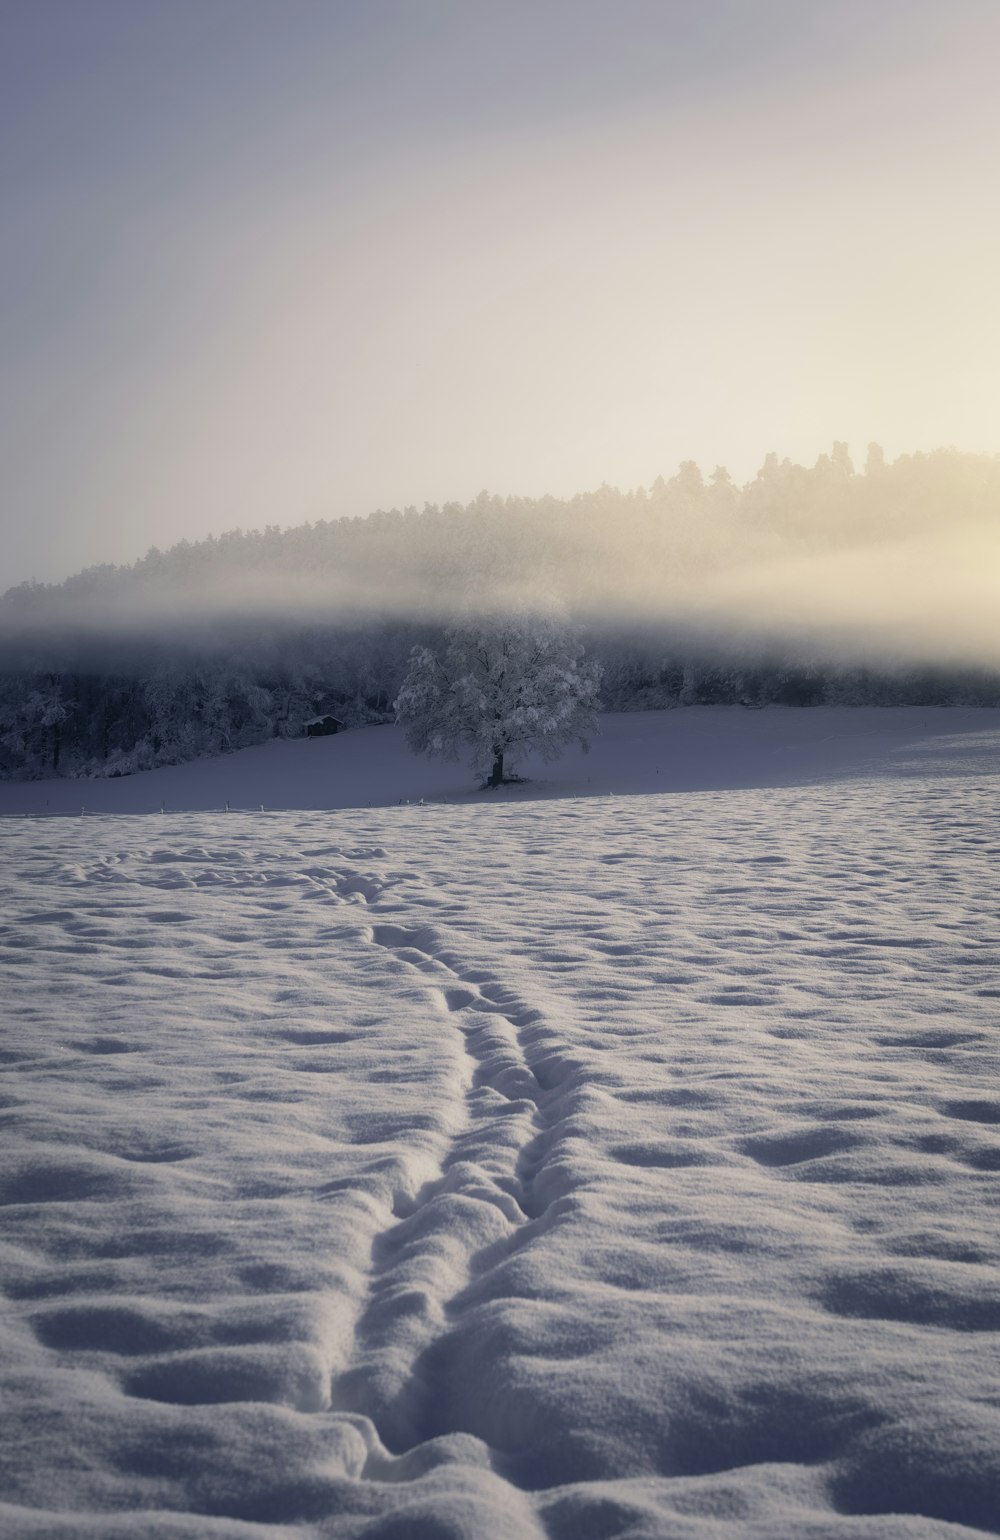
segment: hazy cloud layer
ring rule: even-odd
[[[450,621],[456,614],[527,606],[613,627],[666,626],[721,646],[780,644],[806,655],[1000,664],[1000,458],[948,453],[902,458],[890,466],[873,450],[866,473],[856,475],[842,443],[811,470],[772,458],[742,490],[719,472],[707,482],[690,462],[668,481],[628,494],[606,486],[568,501],[478,499],[470,505],[375,513],[371,518],[232,535],[147,556],[131,568],[93,568],[59,587],[15,589],[0,602],[0,626],[9,643],[79,633],[81,640],[155,634],[183,642],[217,629]]]

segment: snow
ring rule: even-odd
[[[780,787],[864,776],[992,773],[1000,711],[989,708],[777,708],[752,712],[730,707],[699,707],[678,710],[606,714],[588,754],[572,746],[554,766],[529,757],[517,765],[530,784],[494,790],[491,801],[552,797]],[[131,813],[236,809],[333,809],[386,806],[426,800],[483,804],[467,766],[415,757],[406,749],[401,728],[386,725],[317,739],[277,740],[256,748],[119,778],[0,782],[0,813]]]
[[[468,795],[462,768],[411,759],[392,728],[282,745],[116,781],[0,787],[0,810],[34,814],[91,805],[106,816],[4,818],[4,965],[0,1531],[3,1535],[528,1540],[950,1537],[1000,1532],[1000,1119],[999,712],[697,710],[611,719],[589,758],[568,756],[524,786]],[[285,811],[136,813],[223,805],[229,798]]]

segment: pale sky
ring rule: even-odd
[[[750,478],[768,450],[810,463],[835,439],[847,440],[859,463],[871,438],[894,454],[944,445],[1000,453],[1000,96],[998,0],[494,0],[0,0],[0,589],[241,526],[281,525],[491,492],[568,495],[606,480],[627,487],[672,474],[683,458]]]

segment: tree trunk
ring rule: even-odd
[[[489,786],[494,788],[503,783],[503,752],[498,750],[494,750],[495,756],[493,768],[488,784]]]

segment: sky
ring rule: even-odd
[[[290,524],[491,493],[566,496],[601,483],[645,485],[689,458],[751,478],[768,450],[810,463],[837,438],[860,460],[873,438],[891,455],[943,445],[1000,453],[1000,204],[995,196],[1000,130],[1000,8],[991,0],[538,0],[0,0],[0,589],[31,578],[45,581],[228,529]]]

